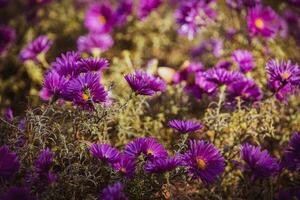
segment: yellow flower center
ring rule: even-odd
[[[106,23],[106,18],[102,15],[100,15],[98,19],[100,23],[101,25],[102,23],[102,25]]]
[[[127,170],[123,167],[121,169],[120,167],[120,172],[125,173],[126,173]]]
[[[154,155],[154,154],[153,150],[149,149],[147,151],[147,155]]]
[[[255,26],[259,29],[263,29],[264,27],[264,21],[260,18],[259,18],[255,20]]]
[[[197,165],[200,170],[204,170],[206,167],[206,162],[202,159],[199,158],[195,161],[197,161]]]
[[[290,77],[290,73],[286,71],[282,73],[281,76],[282,78],[286,80]]]

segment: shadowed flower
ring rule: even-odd
[[[90,33],[90,34],[83,36],[79,37],[77,41],[77,47],[79,52],[93,53],[104,52],[111,48],[112,47],[114,42],[112,38],[109,34],[100,34]]]
[[[141,19],[141,20],[146,18],[152,11],[159,7],[162,2],[162,0],[140,0],[139,3],[137,14],[138,14],[139,19]]]
[[[255,66],[251,52],[244,50],[235,50],[232,55],[232,59],[237,63],[239,67],[241,72],[245,73],[251,71]]]
[[[65,95],[67,99],[72,99],[73,103],[76,105],[80,106],[85,109],[90,110],[94,109],[94,104],[97,103],[101,103],[103,104],[108,102],[108,94],[105,89],[103,85],[100,82],[100,75],[98,74],[93,73],[89,72],[89,73],[82,74],[76,78],[73,79],[69,81],[66,91]]]
[[[64,77],[67,79],[71,79],[78,76],[80,72],[79,71],[78,66],[78,62],[80,59],[80,55],[76,52],[66,52],[65,54],[61,54],[61,56],[57,58],[56,58],[55,62],[54,62],[51,64],[54,70],[56,70],[59,75]]]
[[[135,172],[136,162],[134,158],[126,154],[122,154],[121,153],[120,158],[116,163],[113,164],[114,171],[115,170],[119,172],[129,178],[133,176]]]
[[[53,0],[29,0],[29,4],[30,6],[43,5],[51,2]]]
[[[81,73],[94,72],[100,72],[104,70],[105,69],[107,69],[109,65],[109,61],[106,59],[100,58],[96,58],[90,57],[92,58],[81,59],[78,63],[79,70]]]
[[[14,41],[16,37],[16,34],[14,29],[8,26],[0,26],[0,56],[5,54],[11,45]]]
[[[55,70],[51,70],[50,73],[49,71],[45,77],[43,87],[41,91],[40,92],[40,97],[44,100],[48,100],[53,97],[56,99],[57,98],[62,98],[63,92],[67,84],[67,83],[66,79],[58,74]]]
[[[28,60],[37,61],[40,54],[45,54],[49,49],[52,45],[53,43],[47,36],[43,35],[41,36],[40,36],[28,44],[26,47],[21,50],[20,55],[21,60],[24,62]]]
[[[120,26],[126,23],[127,19],[128,16],[132,13],[133,7],[133,1],[131,0],[121,0],[116,10],[116,20],[118,25]]]
[[[133,74],[129,74],[125,75],[125,78],[128,83],[133,91],[140,95],[152,96],[153,95],[157,92],[161,92],[165,91],[166,87],[166,83],[164,81],[157,77],[155,77],[142,71],[137,71]]]
[[[13,110],[11,108],[7,108],[6,110],[5,108],[4,116],[5,120],[11,123],[12,122],[14,118],[13,114]]]
[[[289,170],[296,171],[300,171],[300,132],[297,132],[292,136],[290,140],[287,148],[284,153],[283,165],[289,169]]]
[[[90,32],[97,33],[109,33],[113,28],[116,22],[115,15],[115,14],[110,4],[106,3],[99,4],[93,3],[87,11],[86,14],[84,24],[86,28],[90,30]]]
[[[180,166],[181,162],[179,158],[175,157],[171,157],[169,158],[162,158],[156,159],[152,161],[149,161],[145,164],[144,169],[146,172],[151,173],[163,173],[168,172],[173,170],[177,167]]]
[[[211,3],[215,1],[211,1],[207,2],[205,1],[185,1],[180,4],[180,7],[176,10],[175,15],[177,24],[179,25],[179,29],[178,30],[179,34],[184,35],[188,37],[188,39],[192,40],[195,37],[202,27],[204,27],[208,24],[214,19],[216,15],[215,11],[211,8]]]
[[[0,198],[2,200],[36,200],[36,198],[32,196],[29,189],[25,187],[20,187],[12,186],[14,187],[10,187],[6,193]]]
[[[254,180],[258,178],[265,178],[273,175],[277,173],[279,169],[279,165],[277,160],[275,158],[271,157],[267,150],[262,151],[260,147],[256,147],[249,144],[245,144],[241,146],[240,158],[244,161],[243,170],[245,172],[250,174],[252,180]]]
[[[0,178],[8,179],[11,177],[15,174],[16,174],[20,167],[20,163],[16,153],[10,151],[8,147],[7,146],[3,146],[1,147],[0,148]]]
[[[188,169],[189,173],[194,179],[199,178],[204,182],[204,183],[209,184],[215,181],[218,176],[222,173],[223,173],[225,165],[225,161],[218,149],[213,146],[213,144],[207,143],[206,142],[202,140],[198,141],[194,140],[190,140],[190,143],[188,151],[183,155],[183,163]]]
[[[93,144],[90,148],[90,153],[96,158],[104,162],[111,164],[118,162],[120,158],[120,154],[118,150],[110,145],[108,144]]]
[[[243,80],[244,78],[243,74],[240,73],[236,71],[229,71],[222,68],[214,68],[207,70],[204,74],[205,78],[209,81],[221,86],[222,85],[228,85],[234,82],[239,80]]]
[[[215,68],[222,68],[228,70],[231,68],[232,64],[232,62],[224,60],[220,60],[215,66]]]
[[[235,9],[239,9],[237,10],[244,8],[248,8],[253,7],[260,4],[261,2],[261,0],[226,0],[227,5],[232,8]]]
[[[123,184],[119,182],[118,182],[114,184],[107,187],[108,188],[103,189],[101,194],[100,195],[99,200],[128,200],[128,199],[124,193],[124,191],[123,193],[124,188]]]
[[[206,53],[213,53],[211,54],[218,58],[222,56],[223,52],[223,45],[224,47],[223,41],[222,39],[214,38],[212,39],[206,40],[202,42],[199,46],[191,50],[191,56],[194,57],[201,56]]]
[[[200,123],[195,121],[191,121],[187,120],[188,121],[180,120],[175,120],[177,119],[169,121],[168,126],[176,130],[181,133],[189,133],[194,132],[202,128],[204,126]]]
[[[261,36],[266,38],[270,38],[274,37],[277,33],[279,29],[279,18],[275,12],[271,7],[264,7],[260,5],[258,5],[253,8],[248,9],[247,21],[248,29],[250,33],[250,35],[255,36]]]

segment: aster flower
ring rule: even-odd
[[[231,68],[232,64],[232,62],[224,60],[220,60],[215,66],[215,68],[222,68],[228,70]]]
[[[14,41],[16,37],[16,34],[14,29],[8,26],[0,26],[0,56],[5,54],[11,45]]]
[[[185,166],[186,166],[188,170],[193,179],[200,178],[204,183],[209,184],[215,181],[218,176],[223,173],[225,165],[225,161],[218,149],[213,146],[213,144],[208,143],[202,140],[198,141],[194,140],[190,140],[190,143],[188,151],[183,155],[183,162]]]
[[[228,85],[236,81],[245,79],[244,78],[244,76],[240,73],[236,71],[230,71],[220,68],[214,68],[207,70],[204,75],[207,80],[212,82],[218,85]]]
[[[138,12],[137,10],[139,19],[141,19],[141,20],[146,18],[152,11],[159,7],[162,2],[162,0],[141,0],[139,1]]]
[[[73,103],[76,105],[80,106],[85,109],[91,110],[94,109],[94,104],[97,103],[107,103],[108,101],[108,94],[105,90],[104,86],[100,83],[100,78],[99,74],[88,72],[89,73],[82,74],[75,78],[69,81],[68,85],[66,89],[65,95],[67,99],[72,99]]]
[[[226,0],[227,5],[231,8],[240,10],[241,9],[245,7],[248,8],[250,8],[260,4],[261,2],[261,0]]]
[[[107,187],[108,188],[103,189],[102,193],[100,195],[99,200],[128,200],[128,199],[124,193],[124,191],[123,193],[124,188],[123,184],[119,182],[118,182],[114,184]]]
[[[245,144],[241,146],[240,158],[244,161],[243,170],[245,172],[250,174],[251,178],[251,179],[264,178],[274,175],[278,172],[279,168],[279,166],[278,162],[275,158],[271,157],[267,150],[262,151],[260,147],[256,147],[249,144]]]
[[[90,34],[83,36],[79,37],[77,41],[77,47],[79,52],[93,53],[96,52],[104,52],[111,48],[112,47],[114,42],[112,38],[109,34],[100,34],[90,33]]]
[[[78,76],[80,72],[78,68],[78,61],[81,59],[79,54],[76,52],[66,52],[65,54],[61,54],[61,56],[57,58],[56,59],[51,65],[54,70],[61,76],[65,77],[66,79],[70,79],[74,78]]]
[[[115,170],[123,174],[127,177],[132,177],[134,174],[135,172],[136,162],[134,158],[126,154],[122,154],[121,153],[120,158],[116,163],[113,164],[114,171]]]
[[[99,4],[93,3],[87,11],[86,14],[84,24],[86,28],[90,30],[90,32],[103,33],[109,33],[113,28],[116,22],[115,15],[115,14],[110,4],[106,3]]]
[[[278,31],[279,27],[279,19],[277,15],[271,7],[264,7],[260,5],[258,5],[253,8],[249,8],[247,18],[247,23],[249,31],[252,36],[257,36],[259,35],[266,38],[271,38],[275,36]]]
[[[48,100],[53,97],[56,98],[61,98],[63,94],[63,90],[64,90],[67,84],[67,80],[63,77],[58,74],[55,70],[51,70],[50,73],[49,71],[45,77],[43,87],[41,91],[40,92],[40,97],[44,100]]]
[[[176,21],[179,26],[179,31],[178,29],[179,34],[187,36],[190,40],[194,38],[201,28],[206,26],[210,21],[214,19],[216,15],[215,11],[211,8],[211,3],[215,1],[211,1],[207,2],[205,1],[185,1],[181,3],[179,8],[177,9],[175,13]]]
[[[146,172],[151,173],[161,173],[168,172],[173,170],[177,167],[180,166],[181,162],[177,157],[172,157],[168,158],[162,158],[156,159],[152,161],[149,161],[145,164],[144,169]]]
[[[177,119],[169,121],[168,126],[176,130],[181,133],[187,133],[194,132],[202,128],[204,126],[200,123],[195,121],[191,121],[187,120],[188,121],[180,120],[175,120]]]
[[[159,78],[153,76],[142,71],[137,71],[133,74],[129,74],[125,75],[125,78],[128,83],[133,91],[138,94],[141,95],[151,96],[155,94],[157,92],[161,92],[165,91],[166,87],[166,85],[164,81]]]
[[[122,25],[127,21],[127,17],[132,13],[133,7],[133,1],[131,0],[121,0],[116,10],[116,20],[118,25]]]
[[[244,50],[237,50],[232,53],[232,59],[237,63],[239,67],[241,72],[245,73],[251,71],[255,66],[251,52]]]
[[[7,108],[6,110],[5,108],[4,116],[5,120],[11,123],[12,122],[14,118],[12,109],[11,108]]]
[[[218,58],[222,56],[223,52],[223,48],[224,44],[223,45],[223,40],[217,38],[213,38],[213,39],[206,40],[201,43],[200,44],[199,46],[191,50],[191,56],[194,57],[200,56],[206,53],[211,53],[216,57]]]
[[[93,72],[99,72],[103,71],[103,70],[108,68],[109,64],[109,61],[106,59],[100,58],[96,58],[90,57],[92,58],[81,59],[78,63],[79,72],[80,70],[82,73]]]
[[[28,60],[38,61],[37,60],[39,55],[41,54],[45,54],[50,48],[51,47],[53,42],[52,42],[47,36],[43,35],[41,36],[40,36],[31,42],[24,48],[21,50],[20,55],[21,60],[24,62]]]
[[[290,140],[287,148],[284,153],[283,166],[287,167],[289,170],[296,171],[300,171],[300,132],[297,132],[292,136]]]
[[[90,153],[96,158],[104,162],[111,164],[118,162],[120,158],[120,154],[118,150],[110,145],[108,144],[93,144],[90,148]]]
[[[129,156],[135,158],[137,158],[143,151],[145,140],[145,138],[137,138],[127,144],[124,149],[124,153]]]
[[[186,81],[189,84],[193,84],[195,80],[196,73],[203,71],[204,71],[204,68],[202,63],[198,62],[192,62],[186,61],[181,67],[178,72],[174,75],[173,80],[174,83],[178,83],[182,81]]]
[[[234,102],[236,99],[236,97],[240,97],[243,100],[247,102],[250,101],[258,101],[262,99],[262,92],[255,82],[251,80],[243,80],[239,81],[236,81],[229,85],[226,92],[227,92],[228,100]]]
[[[35,200],[37,199],[33,196],[31,194],[29,189],[25,187],[20,187],[12,186],[14,187],[10,187],[6,193],[0,198],[2,200]]]
[[[8,179],[14,175],[15,174],[16,174],[20,167],[20,163],[16,153],[10,151],[8,147],[6,146],[1,146],[0,149],[0,178]]]

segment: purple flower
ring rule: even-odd
[[[244,163],[243,168],[244,172],[249,173],[251,177],[252,180],[259,178],[265,178],[274,175],[278,172],[279,168],[278,160],[272,157],[271,157],[267,150],[262,151],[260,147],[256,147],[249,144],[245,144],[241,146],[240,158],[244,161]]]
[[[118,5],[116,12],[116,19],[117,23],[119,26],[124,24],[127,20],[127,17],[132,13],[133,7],[133,1],[131,0],[121,0],[119,4]]]
[[[25,187],[20,187],[12,186],[14,187],[10,187],[8,191],[0,198],[2,200],[35,200],[36,198],[32,196],[29,189]]]
[[[203,72],[200,72],[202,73],[197,73],[195,81],[195,85],[196,84],[198,88],[200,88],[201,91],[207,93],[209,95],[211,95],[215,93],[217,89],[217,84],[213,82],[208,80],[205,75],[207,73]]]
[[[98,4],[94,3],[96,4],[92,4],[86,13],[84,24],[87,29],[94,33],[109,33],[113,28],[116,22],[115,15],[115,14],[110,4],[106,3]]]
[[[206,40],[202,42],[199,46],[191,50],[191,56],[194,57],[200,56],[206,53],[211,53],[216,57],[218,58],[222,56],[223,52],[223,40],[214,38],[212,39]]]
[[[67,88],[65,93],[66,99],[72,99],[73,103],[76,105],[80,106],[85,109],[91,110],[94,109],[94,104],[97,103],[107,103],[108,101],[108,94],[105,89],[103,85],[100,82],[100,75],[96,73],[97,74],[89,72],[88,73],[82,74],[75,78],[69,81]]]
[[[258,101],[262,99],[262,92],[255,82],[251,80],[243,80],[235,82],[234,82],[231,84],[229,86],[227,90],[228,100],[234,102],[236,101],[236,97],[240,97],[243,100],[247,102],[250,101]]]
[[[16,37],[16,34],[14,29],[8,26],[0,26],[0,56],[5,54],[11,45],[14,41]]]
[[[3,146],[1,147],[0,148],[0,178],[8,179],[11,177],[15,174],[16,174],[20,167],[20,163],[16,153],[10,151],[8,147],[7,146]]]
[[[21,50],[20,55],[21,60],[24,62],[28,60],[38,61],[37,60],[38,56],[47,52],[52,45],[53,43],[47,36],[43,35],[41,36],[40,36],[31,42],[24,48]]]
[[[124,193],[124,191],[123,193],[124,188],[123,184],[119,182],[116,183],[112,185],[111,185],[104,189],[103,190],[99,198],[99,200],[128,200],[128,199]]]
[[[204,126],[200,123],[195,121],[191,121],[187,120],[188,121],[180,120],[175,120],[177,119],[169,121],[168,126],[176,130],[181,133],[187,133],[194,132],[202,128]]]
[[[137,138],[127,144],[125,147],[124,152],[125,154],[131,157],[136,158],[140,155],[143,151],[145,140],[145,138]]]
[[[35,167],[35,171],[39,173],[44,173],[49,171],[53,162],[53,160],[54,156],[52,152],[47,148],[47,149],[41,151],[40,154],[36,160],[34,165]]]
[[[162,158],[156,159],[152,161],[149,161],[145,164],[144,169],[146,172],[151,173],[161,173],[168,172],[173,170],[181,164],[181,162],[179,158],[175,157],[172,157],[168,158]]]
[[[77,47],[79,52],[85,52],[89,53],[98,52],[104,52],[111,48],[112,47],[114,42],[112,38],[109,34],[102,34],[90,33],[90,34],[83,36],[79,37],[77,43]]]
[[[78,62],[78,66],[79,70],[81,73],[94,72],[99,72],[103,71],[103,70],[108,68],[109,64],[109,61],[107,59],[99,58],[95,58],[91,57],[91,58],[82,59]]]
[[[162,91],[161,92],[165,91],[166,87],[166,83],[164,81],[157,77],[155,77],[142,71],[137,71],[133,74],[129,74],[125,75],[125,78],[128,83],[133,91],[138,94],[141,95],[151,96],[158,92]]]
[[[222,68],[228,70],[231,68],[232,64],[232,62],[224,60],[220,60],[215,66],[215,68]]]
[[[45,77],[43,87],[41,91],[40,92],[40,97],[44,100],[48,100],[53,97],[56,99],[57,98],[61,98],[63,94],[63,92],[67,84],[67,80],[62,76],[59,75],[55,70],[51,70]]]
[[[259,35],[266,38],[271,38],[275,36],[278,31],[279,27],[279,18],[275,12],[273,11],[271,7],[264,7],[260,5],[259,5],[248,10],[247,21],[249,31],[252,36],[257,36]]]
[[[186,81],[189,84],[194,84],[195,80],[196,73],[200,72],[204,70],[202,63],[198,62],[190,62],[188,61],[184,63],[176,74],[174,75],[173,80],[174,83],[178,83],[182,81]]]
[[[54,70],[56,70],[59,75],[64,77],[67,79],[71,79],[78,76],[80,72],[78,66],[78,61],[81,59],[79,54],[76,52],[66,52],[65,54],[61,54],[61,56],[57,58],[56,58],[55,62],[54,62],[51,64]]]
[[[113,164],[114,171],[115,170],[119,172],[129,178],[133,176],[135,172],[136,162],[134,158],[126,154],[122,154],[121,153],[120,158],[116,163]]]
[[[223,173],[225,166],[225,161],[218,149],[213,146],[213,144],[207,143],[205,141],[201,140],[198,141],[194,140],[190,140],[190,146],[188,150],[183,156],[183,162],[184,164],[187,168],[192,178],[199,178],[205,183],[209,184],[215,181],[218,176]]]
[[[53,0],[29,0],[29,5],[33,7],[34,6],[39,5],[43,5],[51,2]]]
[[[235,50],[232,55],[232,59],[237,63],[239,67],[241,72],[245,73],[251,71],[255,66],[251,52],[244,50]]]
[[[289,169],[289,170],[296,171],[300,171],[300,132],[297,132],[292,136],[290,140],[287,148],[284,153],[283,165]]]
[[[109,162],[107,163],[112,164],[118,162],[120,158],[120,154],[119,151],[115,148],[108,144],[93,144],[90,148],[90,153],[96,158],[104,162]]]
[[[215,11],[211,8],[211,3],[215,1],[211,1],[208,2],[204,1],[199,1],[193,0],[195,1],[186,1],[181,3],[179,8],[177,9],[175,13],[176,21],[179,26],[179,31],[178,29],[179,34],[187,36],[190,40],[194,38],[203,26],[204,27],[211,22],[210,21],[214,19],[216,15]]]
[[[236,71],[230,71],[220,68],[214,68],[207,70],[204,75],[207,80],[212,82],[218,85],[228,85],[236,81],[245,79],[244,78],[244,76],[240,73]]]
[[[5,108],[4,116],[5,120],[11,123],[11,121],[12,123],[14,118],[13,114],[13,110],[11,108],[7,108],[6,110]]]
[[[248,8],[253,7],[260,4],[261,2],[261,0],[226,0],[227,5],[232,8],[235,9],[239,9],[237,10],[244,8],[244,7]]]
[[[138,12],[137,10],[139,19],[141,19],[141,20],[146,18],[152,11],[159,7],[162,2],[162,0],[141,0],[139,1]]]

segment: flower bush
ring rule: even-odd
[[[105,200],[152,199],[300,199],[300,69],[299,65],[300,1],[296,0],[277,1],[219,0],[108,0],[104,1],[88,0],[18,0],[14,1],[0,0],[0,110],[3,114],[0,118],[0,200],[65,199],[101,199]]]

